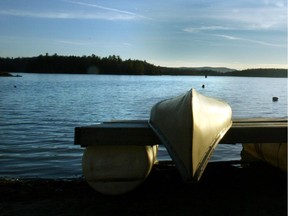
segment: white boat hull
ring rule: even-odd
[[[252,143],[250,144],[247,143],[243,144],[243,149],[241,153],[242,162],[243,161],[248,161],[246,162],[252,161],[259,160],[267,163],[282,170],[287,172],[287,143]]]
[[[200,178],[209,160],[209,159],[220,140],[231,126],[232,111],[229,105],[222,101],[212,98],[204,96],[192,89],[185,94],[178,97],[162,101],[157,104],[152,108],[150,116],[150,125],[159,138],[166,147],[171,157],[179,170],[184,181],[198,181]]]

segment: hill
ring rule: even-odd
[[[213,71],[223,73],[232,72],[237,70],[235,69],[233,69],[225,67],[211,67],[205,66],[207,67],[197,67],[194,69],[201,71],[205,70],[206,71]]]
[[[260,69],[249,69],[238,71],[228,72],[224,75],[231,76],[236,76],[253,77],[287,77],[287,69],[275,69],[271,68],[265,69],[258,68]]]

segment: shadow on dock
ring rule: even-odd
[[[234,215],[287,215],[287,174],[268,166],[260,164],[253,165],[249,165],[244,168],[226,163],[209,163],[199,183],[187,184],[184,183],[174,165],[170,163],[155,165],[146,181],[136,189],[129,193],[118,196],[111,196],[103,195],[92,190],[82,178],[70,179],[62,180],[64,179],[30,179],[14,180],[0,179],[0,215],[116,215]]]

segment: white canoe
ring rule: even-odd
[[[170,155],[185,182],[198,181],[200,178],[207,164],[210,157],[218,143],[227,131],[232,126],[232,111],[229,105],[223,101],[201,95],[192,89],[185,94],[171,99],[162,101],[153,106],[150,116],[150,126],[156,133],[159,138],[166,147]]]
[[[241,153],[241,157],[242,161],[250,162],[259,160],[267,163],[282,170],[287,172],[287,143],[247,143],[243,144],[243,149]]]
[[[82,170],[86,180],[93,189],[103,194],[116,195],[127,193],[135,188],[145,180],[151,171],[153,165],[156,161],[158,147],[157,145],[151,146],[117,145],[104,145],[89,146],[85,149],[82,160]]]

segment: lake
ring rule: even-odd
[[[74,144],[74,127],[83,126],[111,120],[137,120],[148,119],[151,107],[161,100],[177,96],[186,92],[192,88],[196,89],[199,93],[226,101],[232,106],[233,118],[262,117],[287,117],[287,78],[262,78],[228,77],[172,76],[142,76],[94,75],[38,74],[18,73],[23,77],[0,77],[0,84],[0,177],[17,178],[65,178],[78,177],[82,175],[81,164],[83,149],[79,146]],[[218,145],[210,161],[229,160],[240,160],[241,145]],[[160,147],[158,160],[165,160],[170,158],[164,147]],[[272,102],[272,96],[280,97],[278,102]],[[205,88],[201,88],[204,83]]]

